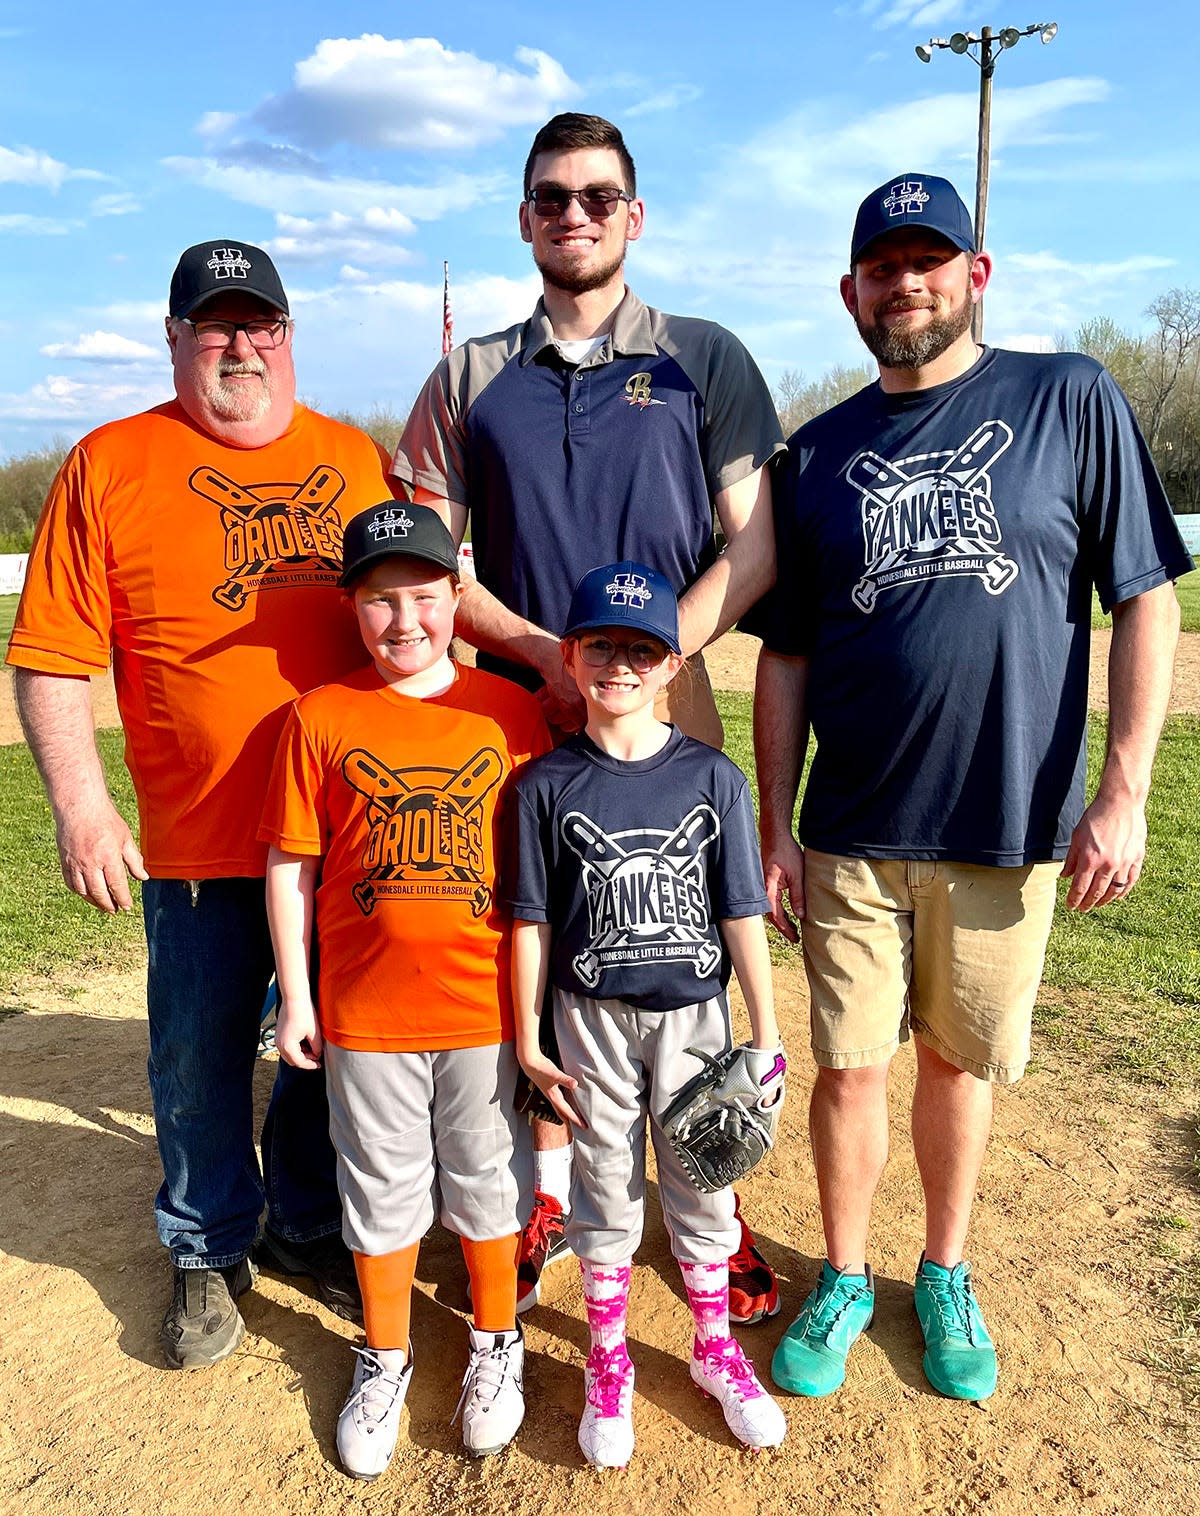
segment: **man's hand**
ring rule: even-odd
[[[763,844],[762,854],[766,892],[770,907],[769,918],[782,935],[794,944],[800,939],[796,922],[803,920],[806,912],[804,888],[804,852],[792,836],[786,838]],[[785,893],[790,903],[794,919],[789,916],[784,903]]]
[[[141,853],[126,823],[105,792],[92,794],[75,800],[56,814],[56,837],[62,874],[67,887],[100,910],[109,913],[132,910],[133,902],[128,880],[129,874],[142,881],[148,878]]]
[[[1061,874],[1073,879],[1065,901],[1067,909],[1086,911],[1126,897],[1136,883],[1144,864],[1147,834],[1144,808],[1131,801],[1118,802],[1106,801],[1099,793],[1075,828]]]
[[[545,639],[537,644],[537,655],[535,667],[545,683],[537,696],[548,724],[567,734],[578,732],[586,723],[587,707],[574,679],[565,669],[558,640]]]
[[[302,1002],[284,999],[277,1012],[275,1043],[280,1056],[291,1066],[302,1069],[315,1070],[320,1068],[323,1049],[323,1040],[311,998]]]

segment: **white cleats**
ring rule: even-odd
[[[744,1357],[740,1345],[732,1338],[712,1339],[703,1344],[697,1339],[694,1345],[690,1366],[691,1377],[701,1390],[719,1401],[729,1430],[745,1446],[752,1449],[775,1448],[783,1442],[788,1427],[782,1410],[761,1385],[750,1362]]]
[[[337,1448],[344,1470],[355,1478],[370,1480],[382,1474],[389,1464],[396,1445],[404,1402],[411,1379],[412,1367],[411,1347],[404,1367],[397,1372],[386,1369],[375,1351],[367,1347],[354,1349],[357,1359],[351,1389],[338,1419],[336,1437]]]
[[[523,1391],[524,1344],[521,1329],[508,1332],[484,1332],[471,1327],[469,1332],[470,1354],[456,1416],[461,1412],[463,1444],[469,1455],[480,1457],[500,1452],[512,1439],[523,1422],[525,1411]]]
[[[634,1368],[622,1343],[611,1350],[593,1346],[585,1367],[585,1406],[578,1430],[579,1445],[588,1463],[596,1468],[624,1468],[632,1455],[634,1447],[632,1404],[634,1384]]]

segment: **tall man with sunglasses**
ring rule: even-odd
[[[776,925],[795,940],[786,900],[802,924],[817,1075],[809,1118],[827,1254],[815,1286],[773,1358],[775,1383],[799,1395],[824,1396],[842,1385],[847,1355],[875,1311],[867,1252],[871,1204],[888,1153],[888,1068],[900,1042],[912,1035],[917,1053],[911,1134],[924,1197],[924,1243],[913,1290],[929,1382],[945,1396],[981,1401],[995,1390],[996,1357],[963,1252],[991,1122],[993,1087],[1020,1079],[1060,874],[1072,877],[1065,905],[1083,911],[1125,899],[1143,869],[1150,770],[1166,708],[1180,615],[1172,580],[1192,567],[1128,403],[1102,367],[1080,354],[1034,355],[976,346],[970,321],[993,267],[952,184],[918,172],[889,179],[861,203],[840,295],[879,366],[879,381],[800,429],[776,478],[780,586],[753,626],[764,636],[754,702],[766,887]],[[1113,615],[1107,750],[1094,800],[1085,806],[1089,634],[1092,585]],[[811,726],[817,744],[795,840],[791,822]]]
[[[457,630],[479,650],[479,663],[538,691],[551,724],[566,733],[582,725],[583,702],[564,672],[558,645],[575,583],[599,563],[635,558],[659,570],[679,592],[680,637],[692,669],[665,690],[659,713],[691,735],[719,746],[724,736],[699,650],[723,632],[774,582],[774,547],[767,462],[784,444],[771,396],[751,357],[732,334],[711,322],[669,315],[645,306],[624,283],[625,250],[644,233],[645,207],[637,195],[634,164],[618,128],[602,118],[565,112],[539,130],[526,162],[519,226],[543,278],[543,293],[529,321],[461,346],[435,369],[413,408],[392,467],[418,499],[441,510],[458,541],[470,523],[476,575],[461,603]],[[541,1181],[535,1224],[523,1250],[523,1304],[533,1304],[541,1266],[560,1233],[567,1171],[563,1129],[535,1126]],[[775,1282],[748,1235],[731,1269],[734,1315],[755,1321],[779,1308]],[[714,509],[726,542],[716,554]]]
[[[297,404],[288,300],[269,256],[250,244],[212,240],[185,250],[173,275],[166,328],[176,398],[141,414],[100,427],[72,449],[54,483],[36,533],[9,651],[22,720],[51,800],[64,879],[70,888],[103,912],[131,909],[130,875],[140,879],[148,946],[149,1076],[164,1179],[155,1203],[159,1237],[172,1254],[175,1287],[160,1336],[172,1368],[206,1367],[234,1351],[245,1330],[236,1300],[254,1281],[249,1258],[265,1196],[252,1131],[252,1083],[261,1009],[273,967],[263,888],[266,847],[255,839],[274,745],[291,699],[361,663],[362,646],[337,590],[343,521],[389,494],[386,456],[367,436]],[[267,1211],[263,1260],[287,1272],[310,1274],[332,1308],[351,1314],[358,1300],[352,1260],[343,1245],[323,1078],[281,1064],[262,1136]],[[141,823],[137,842],[111,802],[93,735],[89,676],[104,673],[111,659]]]

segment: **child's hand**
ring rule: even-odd
[[[279,1007],[276,1023],[276,1048],[285,1062],[296,1068],[312,1070],[321,1068],[323,1041],[312,1002],[298,1004],[285,999]]]
[[[577,1113],[563,1092],[576,1089],[578,1081],[573,1077],[568,1075],[539,1050],[526,1056],[518,1055],[520,1063],[529,1077],[543,1094],[556,1114],[566,1123],[582,1129],[586,1124]]]

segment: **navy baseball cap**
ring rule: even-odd
[[[952,184],[944,178],[920,173],[907,173],[890,179],[865,198],[858,209],[851,244],[850,264],[855,265],[866,246],[877,238],[908,226],[923,227],[943,236],[962,251],[972,254],[975,250],[974,227],[966,207]]]
[[[243,293],[259,298],[285,315],[289,315],[289,304],[279,276],[269,256],[261,249],[245,242],[234,242],[229,239],[218,239],[189,247],[181,255],[171,281],[168,313],[175,319],[186,317],[207,300],[220,294]]]
[[[621,627],[655,636],[676,654],[680,653],[677,600],[674,590],[662,574],[640,562],[627,560],[591,570],[580,579],[573,592],[564,636],[573,636],[585,630],[603,627]]]
[[[346,587],[377,563],[389,557],[406,556],[430,562],[446,572],[456,574],[459,570],[456,548],[451,534],[438,514],[430,507],[397,500],[388,500],[357,514],[345,525],[343,541],[343,564],[339,585]]]

